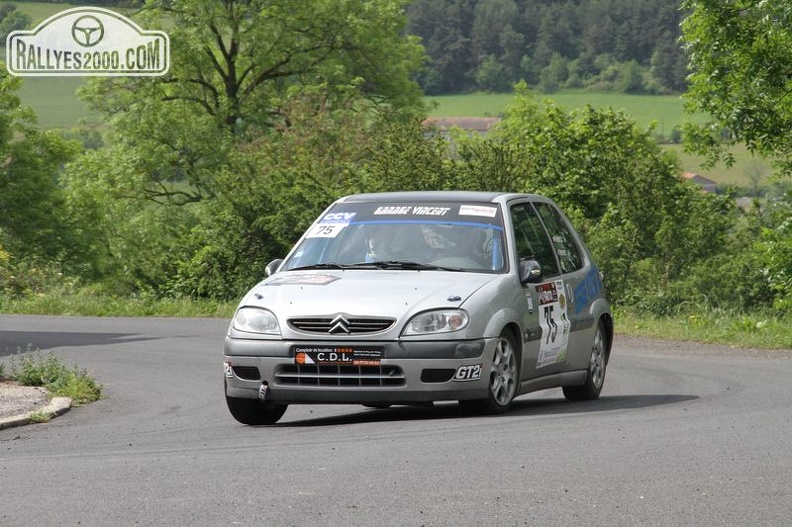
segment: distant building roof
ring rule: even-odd
[[[708,192],[717,193],[717,183],[710,179],[693,172],[686,172],[681,175],[685,179],[701,186],[704,191]]]
[[[434,127],[441,131],[446,131],[453,128],[457,128],[468,131],[483,132],[489,131],[494,124],[500,121],[500,118],[494,117],[459,117],[455,118],[427,118],[422,123],[424,127]]]

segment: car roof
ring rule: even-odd
[[[375,202],[379,203],[400,202],[439,202],[443,201],[458,202],[506,202],[514,199],[533,198],[543,200],[547,198],[532,194],[509,193],[503,192],[469,191],[403,191],[401,192],[369,193],[351,195],[341,198],[338,202],[357,203]]]

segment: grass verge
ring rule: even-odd
[[[34,314],[68,316],[160,317],[223,318],[231,318],[237,303],[208,300],[196,300],[187,298],[161,299],[148,296],[132,297],[117,297],[100,295],[86,289],[73,292],[61,291],[51,294],[34,294],[13,298],[0,296],[0,313],[11,314]]]
[[[84,369],[68,366],[58,357],[52,354],[42,355],[38,351],[34,354],[12,359],[11,364],[10,378],[25,386],[44,386],[52,396],[71,398],[74,405],[86,404],[100,399],[102,395],[102,386]]]
[[[754,312],[749,314],[714,310],[663,317],[621,309],[615,309],[614,316],[617,334],[684,341],[693,341],[727,345],[742,348],[792,350],[792,316],[788,315],[782,317],[771,313]]]

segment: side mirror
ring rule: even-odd
[[[272,261],[266,266],[265,271],[266,276],[268,277],[275,273],[280,265],[283,263],[283,259],[279,258]]]
[[[521,283],[537,283],[541,280],[542,272],[540,264],[535,260],[521,260],[519,266],[519,276]]]

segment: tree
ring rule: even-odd
[[[26,29],[31,24],[31,19],[29,15],[18,10],[14,4],[4,3],[0,9],[0,38],[4,43],[9,34],[13,31]]]
[[[6,234],[3,244],[8,251],[19,256],[39,257],[57,259],[67,252],[72,242],[65,216],[63,197],[57,178],[60,165],[76,153],[77,147],[75,143],[63,140],[56,132],[39,132],[34,126],[36,117],[29,108],[22,106],[16,93],[21,83],[20,79],[9,76],[4,64],[0,63],[0,154],[0,230]]]
[[[620,90],[625,93],[641,93],[644,89],[643,74],[643,70],[636,60],[631,60],[622,66],[619,84]]]
[[[320,202],[324,204],[341,191],[347,152],[331,159],[322,122],[332,122],[351,135],[382,119],[400,120],[422,112],[420,93],[412,77],[425,58],[415,37],[404,36],[404,2],[388,0],[265,0],[210,2],[199,0],[151,0],[141,14],[141,26],[155,28],[162,23],[171,38],[171,69],[164,77],[104,79],[92,82],[81,92],[93,109],[103,112],[110,127],[104,147],[84,154],[67,168],[66,180],[72,205],[97,220],[91,226],[96,251],[104,255],[105,269],[121,290],[150,290],[158,294],[183,293],[226,297],[238,294],[261,276],[268,259],[280,255]],[[298,220],[283,213],[286,203],[302,204],[305,217]],[[286,164],[298,151],[303,153],[292,165]],[[306,129],[295,135],[295,122]],[[274,221],[277,212],[289,222]]]
[[[792,4],[785,0],[746,0],[739,2],[726,2],[718,0],[685,0],[682,7],[691,11],[682,24],[683,36],[690,61],[690,86],[685,97],[690,112],[702,112],[711,116],[713,120],[704,128],[689,128],[688,135],[701,149],[714,153],[713,159],[722,154],[719,131],[727,128],[734,140],[744,142],[753,153],[775,157],[780,160],[783,170],[788,174],[792,168],[792,108],[789,97],[792,86]]]
[[[608,288],[617,303],[629,303],[662,290],[696,264],[716,254],[733,221],[731,200],[727,197],[704,194],[682,181],[675,157],[658,146],[650,130],[642,130],[624,114],[607,109],[585,108],[569,112],[549,102],[538,104],[521,82],[503,120],[486,138],[470,137],[460,148],[456,172],[481,182],[480,174],[489,174],[503,184],[502,190],[540,193],[551,197],[569,213],[589,243],[606,278]]]
[[[126,157],[138,155],[130,166],[135,172],[124,176],[128,180],[137,180],[139,193],[154,200],[187,203],[214,196],[213,177],[222,166],[230,151],[253,136],[269,132],[283,120],[282,106],[306,86],[323,86],[330,105],[353,92],[373,110],[411,113],[421,107],[418,87],[410,78],[423,61],[422,49],[413,38],[400,35],[405,25],[402,2],[379,0],[375,2],[326,0],[307,3],[299,0],[268,0],[209,2],[198,0],[150,1],[141,17],[150,28],[166,21],[172,47],[171,69],[162,78],[126,78],[96,81],[82,92],[91,107],[105,114],[113,128],[109,143]]]
[[[463,91],[471,85],[471,74],[475,69],[477,62],[471,49],[471,28],[473,16],[473,2],[469,0],[453,0],[449,2],[438,2],[434,0],[427,0],[422,2],[414,2],[408,11],[411,23],[409,29],[415,28],[422,38],[430,60],[427,72],[422,72],[419,79],[426,93],[442,93]]]
[[[503,65],[498,60],[494,55],[489,55],[481,64],[475,75],[475,79],[479,89],[486,91],[499,92],[507,92],[511,87]]]
[[[63,277],[58,274],[72,272],[82,264],[91,265],[84,257],[85,238],[81,237],[81,223],[72,220],[58,177],[60,166],[78,152],[77,142],[64,140],[56,131],[42,132],[35,128],[35,116],[30,109],[21,105],[17,92],[22,81],[8,74],[4,64],[0,63],[0,292],[12,294],[23,293],[45,285],[62,285]]]

